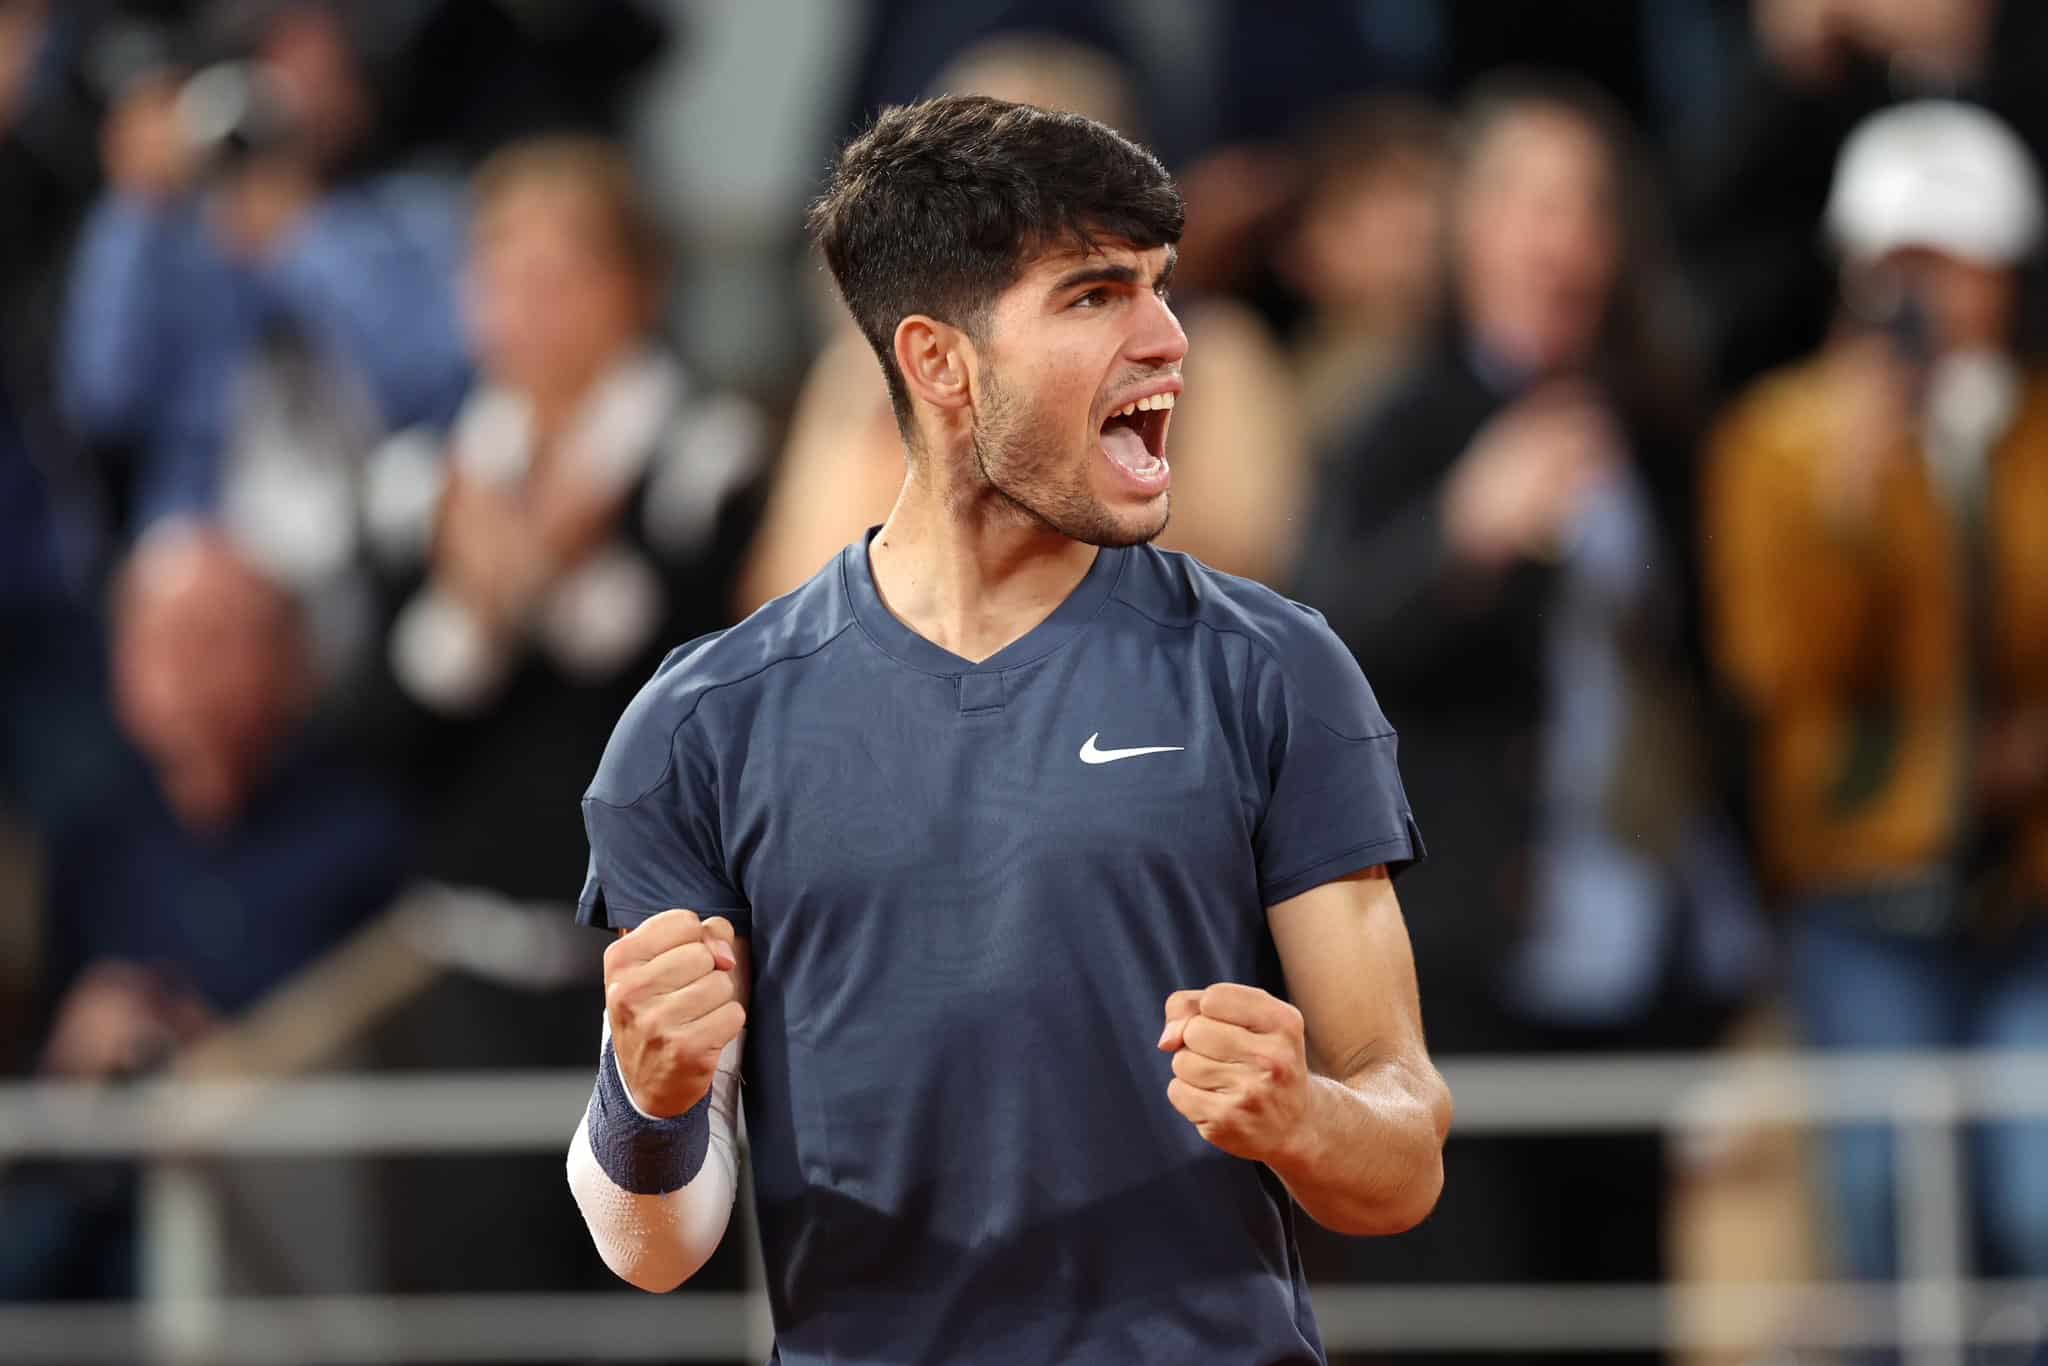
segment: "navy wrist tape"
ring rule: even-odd
[[[624,1085],[611,1043],[605,1042],[597,1081],[588,1111],[587,1128],[591,1150],[600,1168],[617,1187],[638,1195],[665,1195],[685,1186],[700,1172],[708,1153],[710,1130],[710,1093],[687,1111],[669,1119],[650,1119],[635,1107]]]

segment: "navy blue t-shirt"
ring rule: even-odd
[[[1231,980],[1285,993],[1266,908],[1375,863],[1400,867],[1423,854],[1396,767],[1396,740],[1357,665],[1318,614],[1257,585],[1153,548],[1101,550],[1083,582],[1041,625],[979,665],[950,654],[899,623],[874,589],[864,538],[798,591],[671,655],[624,714],[583,803],[592,856],[578,918],[623,929],[672,906],[728,915],[751,941],[754,987],[742,1077],[779,1362],[828,1363],[1309,1363],[1323,1360],[1283,1186],[1266,1168],[1213,1149],[1167,1101],[1171,1059],[1155,1049],[1169,992]]]

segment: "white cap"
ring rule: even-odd
[[[2011,265],[2030,254],[2041,236],[2043,210],[2039,177],[2028,149],[2005,123],[1981,107],[1947,100],[1924,100],[1883,110],[1859,124],[1841,149],[1826,215],[1827,229],[1839,247],[1852,258],[1869,260],[1906,247],[1926,248],[1985,265]]]

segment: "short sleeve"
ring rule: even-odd
[[[1420,834],[1408,804],[1397,763],[1397,740],[1356,661],[1316,612],[1295,606],[1306,620],[1296,622],[1253,689],[1256,712],[1251,728],[1255,741],[1264,741],[1270,792],[1254,841],[1262,901],[1269,907],[1322,884],[1383,863],[1396,873],[1425,856]]]
[[[676,907],[729,917],[742,935],[751,931],[750,908],[728,879],[722,852],[715,761],[699,723],[691,715],[675,719],[672,697],[659,674],[625,711],[581,805],[591,854],[577,913],[578,922],[602,928],[629,929],[661,911]]]

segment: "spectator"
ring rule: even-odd
[[[169,70],[143,76],[123,94],[108,118],[104,152],[109,191],[90,216],[76,264],[59,380],[71,417],[88,440],[136,451],[131,531],[169,515],[212,517],[231,511],[245,529],[318,523],[323,548],[345,536],[345,514],[328,478],[312,478],[325,457],[296,449],[299,434],[265,425],[279,386],[275,355],[315,357],[327,407],[343,428],[393,426],[448,413],[466,374],[451,286],[460,247],[455,195],[428,176],[359,173],[357,158],[374,131],[376,112],[335,7],[322,3],[278,7],[260,30],[254,62],[217,64],[190,78]],[[291,508],[272,508],[266,500],[289,485],[300,489]],[[238,481],[253,468],[258,477],[239,486],[255,503],[233,504]],[[293,560],[279,567],[296,579],[308,567]]]
[[[668,647],[724,624],[734,564],[748,529],[746,495],[760,468],[763,419],[744,399],[698,388],[655,332],[667,265],[661,231],[623,156],[603,142],[565,136],[512,145],[478,172],[467,288],[469,326],[482,374],[445,439],[430,430],[409,430],[378,452],[367,484],[365,517],[383,573],[402,588],[385,658],[392,682],[428,738],[412,755],[416,778],[434,791],[427,864],[434,875],[532,898],[560,896],[585,856],[580,815],[559,796],[583,785],[617,715]]]
[[[1562,78],[1501,77],[1474,97],[1453,193],[1451,315],[1440,343],[1351,443],[1317,502],[1320,518],[1296,588],[1352,645],[1398,728],[1416,810],[1436,813],[1435,858],[1404,881],[1433,1048],[1446,1052],[1605,1049],[1703,1044],[1721,1015],[1710,1002],[1742,986],[1754,943],[1742,876],[1704,806],[1675,667],[1679,587],[1669,506],[1683,499],[1684,406],[1672,382],[1659,256],[1624,128],[1603,98]],[[1388,1250],[1354,1249],[1346,1257],[1393,1261],[1398,1273],[1501,1280],[1643,1280],[1662,1266],[1660,1145],[1625,1137],[1469,1143],[1435,1219]]]
[[[1410,364],[1438,310],[1442,192],[1450,148],[1445,120],[1427,103],[1385,97],[1328,115],[1307,141],[1307,193],[1298,222],[1279,253],[1278,272],[1308,308],[1292,350],[1297,392],[1311,450],[1325,452],[1345,428],[1363,422],[1382,393]]]
[[[1685,225],[1687,265],[1705,307],[1706,341],[1717,393],[1731,393],[1765,371],[1810,353],[1820,342],[1830,314],[1834,271],[1813,231],[1827,197],[1833,163],[1851,127],[1891,103],[1922,96],[1951,96],[1979,101],[2007,120],[2039,158],[2048,154],[2048,91],[2039,78],[2048,57],[2048,7],[2026,0],[1759,0],[1751,7],[1755,34],[1751,61],[1722,125],[1680,169],[1680,222]]]
[[[372,705],[352,718],[424,797],[422,871],[430,878],[511,901],[558,902],[573,892],[588,855],[578,803],[618,715],[671,647],[725,625],[739,553],[750,536],[766,423],[746,400],[698,385],[656,331],[668,264],[663,234],[624,157],[606,142],[556,136],[508,146],[475,175],[466,317],[482,374],[449,432],[406,431],[373,459],[365,517],[397,607]],[[603,1274],[541,1159],[509,1156],[475,1160],[453,1181],[441,1163],[394,1162],[384,1170],[391,1207],[384,1272],[393,1288],[425,1292],[598,1285]],[[444,978],[378,1032],[374,1051],[383,1065],[481,1068],[584,1064],[595,977],[580,975],[568,986],[520,988],[459,976]],[[507,937],[517,934],[518,912],[504,909]]]
[[[1176,409],[1170,455],[1175,469],[1174,515],[1162,544],[1189,552],[1215,567],[1256,578],[1273,578],[1291,555],[1306,468],[1305,445],[1284,354],[1257,315],[1222,295],[1175,299],[1190,338],[1186,393]],[[775,476],[761,533],[750,551],[736,605],[742,614],[799,585],[856,536],[885,519],[906,475],[902,443],[872,351],[840,311],[841,320],[811,370],[796,404],[789,439]],[[1070,111],[1128,130],[1137,114],[1128,84],[1113,59],[1069,40],[1009,34],[970,48],[937,80],[936,91],[976,93]]]
[[[228,545],[209,535],[167,528],[127,570],[123,606],[117,618],[117,695],[125,727],[154,765],[172,810],[188,828],[208,835],[228,827],[240,814],[257,777],[306,709],[311,694],[310,662],[290,600]]]
[[[112,954],[172,963],[215,1011],[236,1012],[335,942],[394,895],[405,868],[404,812],[386,791],[333,753],[307,725],[316,683],[302,615],[293,599],[220,532],[188,524],[164,523],[149,535],[124,567],[116,594],[114,695],[120,720],[156,774],[171,822],[131,812],[108,815],[129,822],[125,833],[105,840],[107,867],[93,875],[93,888],[127,877],[122,898],[96,890],[77,893],[97,906],[58,938],[81,947],[80,963]]]
[[[407,821],[391,794],[318,744],[299,724],[310,698],[310,668],[298,614],[291,599],[218,532],[163,522],[138,548],[123,571],[116,602],[116,694],[121,718],[159,777],[164,801],[148,786],[118,782],[52,838],[43,983],[53,1002],[41,1067],[62,1078],[106,1080],[147,1072],[219,1020],[244,1010],[385,906],[397,891],[406,868]],[[62,1165],[18,1172],[6,1191],[10,1227],[28,1231],[0,1243],[0,1299],[133,1293],[132,1190],[122,1171]]]
[[[2039,530],[2048,513],[2048,378],[2013,359],[2016,270],[2040,240],[2043,206],[2035,164],[2008,126],[1976,106],[1923,101],[1891,109],[1862,124],[1844,147],[1826,218],[1841,259],[1841,307],[1830,340],[1814,357],[1762,379],[1722,419],[1714,439],[1704,518],[1718,662],[1755,725],[1756,813],[1769,875],[1792,920],[1791,996],[1810,1043],[1827,1050],[2048,1045],[2048,726],[2048,592]],[[2048,1130],[2033,1123],[1986,1125],[1974,1134],[1977,1224],[1995,1274],[2048,1275]],[[1843,1255],[1857,1276],[1897,1275],[1890,1132],[1851,1127],[1830,1140]]]

